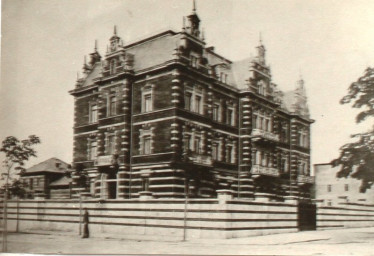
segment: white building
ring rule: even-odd
[[[315,180],[315,199],[322,201],[322,205],[327,206],[336,206],[340,202],[360,203],[367,204],[374,204],[374,187],[368,190],[364,193],[361,193],[360,190],[361,181],[353,178],[337,178],[336,174],[340,170],[340,166],[333,167],[329,163],[325,164],[314,164]]]

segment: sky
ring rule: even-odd
[[[93,51],[94,41],[98,40],[99,52],[104,55],[115,24],[119,35],[126,44],[170,28],[177,31],[182,29],[182,17],[191,13],[193,0],[2,0],[0,115],[0,141],[10,135],[25,139],[30,134],[39,135],[43,143],[36,147],[39,157],[29,160],[27,167],[54,156],[70,163],[72,159],[73,139],[73,118],[74,102],[68,91],[74,88],[78,70],[81,73],[84,57]],[[329,162],[338,156],[340,147],[350,140],[350,134],[367,130],[372,124],[372,119],[361,125],[356,125],[354,119],[357,112],[348,105],[340,105],[339,100],[346,94],[348,86],[362,75],[366,67],[374,65],[374,0],[308,0],[263,0],[259,1],[241,0],[197,0],[197,11],[204,29],[207,46],[215,46],[216,52],[234,61],[254,55],[260,32],[266,49],[266,59],[271,68],[274,82],[283,90],[292,90],[301,75],[305,81],[311,115],[315,122],[312,126],[312,164]]]

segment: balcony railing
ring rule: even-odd
[[[188,156],[189,161],[193,162],[192,163],[204,165],[211,165],[213,164],[212,157],[208,155],[199,154],[191,152]]]
[[[112,165],[119,164],[120,160],[117,155],[106,155],[102,156],[98,156],[94,161],[94,165],[97,166],[108,166]]]
[[[312,176],[299,175],[297,178],[298,183],[305,183],[303,184],[307,183],[311,184],[314,183],[315,179],[315,178],[316,177]]]
[[[275,141],[279,141],[279,135],[275,134],[271,132],[258,129],[253,129],[252,132],[252,137],[261,137],[266,139]]]
[[[280,173],[278,169],[270,167],[266,167],[258,165],[253,165],[251,171],[252,175],[261,175],[268,176],[279,177],[280,175]]]

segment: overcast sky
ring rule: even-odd
[[[190,14],[193,0],[139,0],[126,1],[118,0],[2,0],[2,43],[0,109],[0,139],[12,135],[22,138],[34,133],[42,138],[42,144],[37,147],[39,157],[29,162],[28,166],[55,156],[70,163],[72,159],[73,131],[73,98],[67,92],[74,88],[77,71],[81,71],[84,56],[93,51],[94,39],[98,40],[100,53],[104,55],[108,41],[113,32],[113,26],[117,25],[118,35],[127,43],[169,28],[179,31],[182,26],[182,16]],[[367,66],[374,66],[374,1],[344,0],[335,1],[329,0],[271,0],[252,1],[244,0],[197,0],[197,11],[204,29],[208,46],[215,46],[218,53],[232,60],[239,60],[253,54],[261,32],[275,83],[283,90],[293,89],[301,72],[306,84],[311,117],[317,121],[312,125],[312,164],[330,161],[338,155],[340,146],[349,140],[349,134],[368,129],[369,123],[359,126],[354,123],[355,112],[348,106],[339,105],[339,101],[345,94],[349,85],[362,75]]]

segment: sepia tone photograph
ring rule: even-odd
[[[42,254],[201,255],[374,255],[374,1],[370,0],[104,0],[1,0],[0,171],[0,250],[3,255]]]

